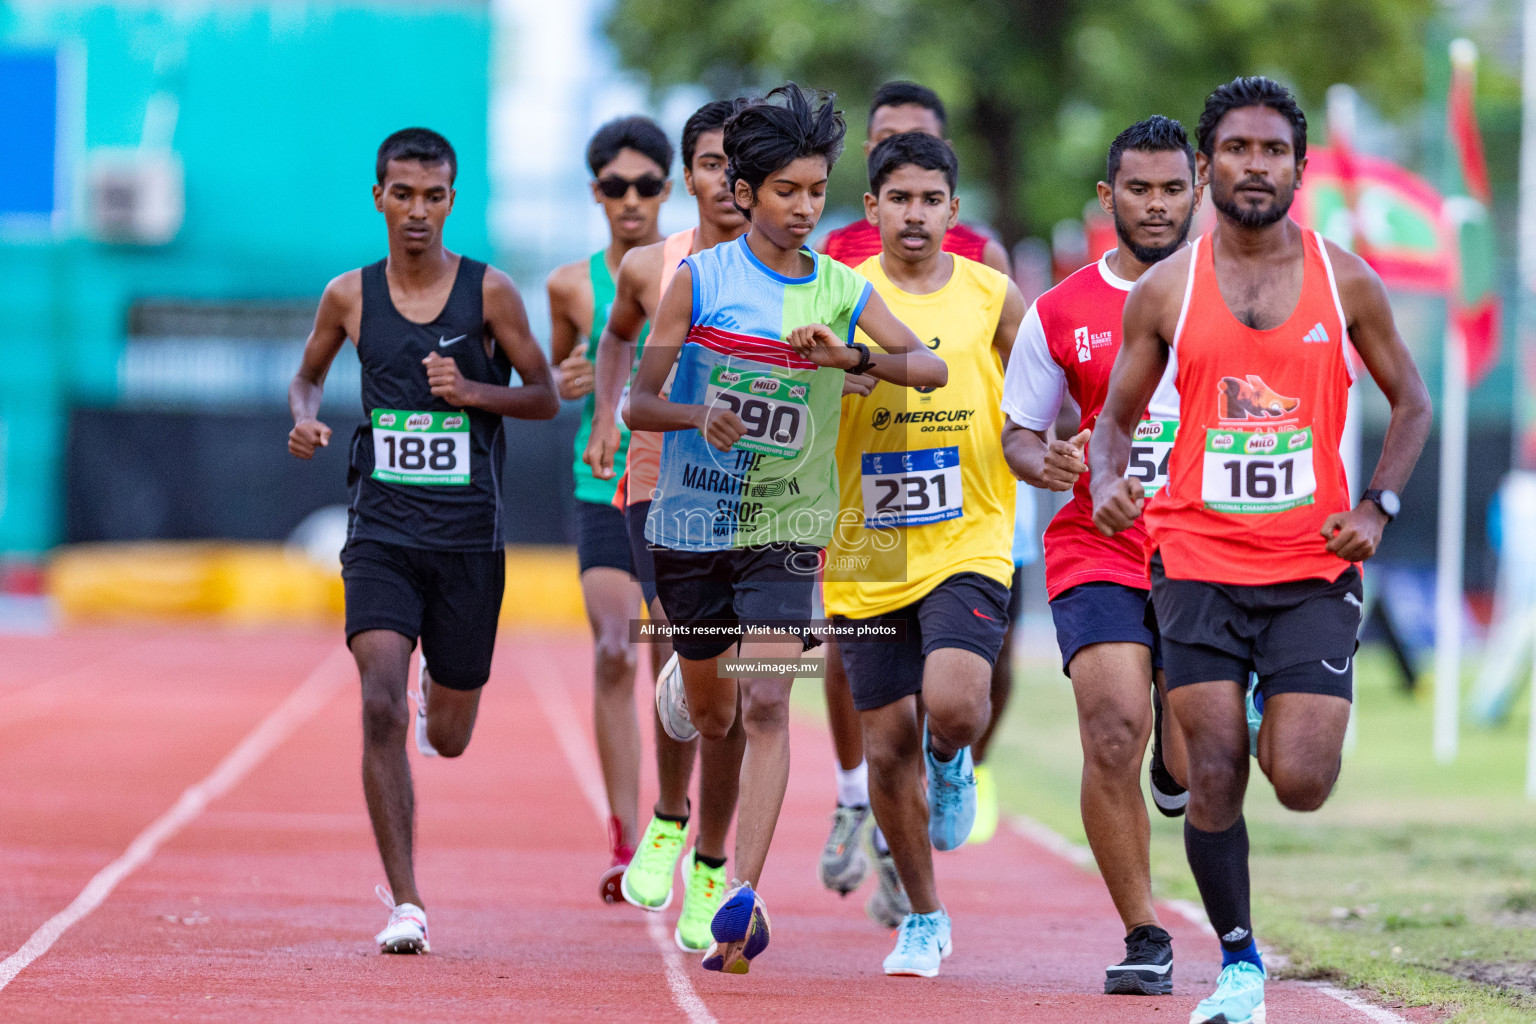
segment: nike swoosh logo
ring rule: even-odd
[[[987,620],[988,621],[997,621],[990,616],[984,614],[977,609],[973,608],[973,612],[976,616]]]
[[[1345,658],[1343,668],[1336,669],[1325,659],[1321,660],[1321,664],[1330,672],[1336,675],[1343,675],[1349,671],[1351,659]]]
[[[466,337],[467,335],[462,334],[454,338],[445,340],[440,335],[439,343],[439,347],[447,347],[452,345]]]
[[[1357,608],[1363,610],[1362,602],[1350,592],[1343,595],[1343,600],[1347,603],[1351,604]]]

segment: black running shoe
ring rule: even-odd
[[[1160,695],[1154,687],[1152,695],[1155,716],[1154,721],[1153,747],[1150,768],[1150,780],[1153,799],[1160,813],[1171,818],[1183,816],[1188,800],[1188,791],[1175,780],[1164,764],[1162,750],[1163,711]]]
[[[1171,994],[1173,971],[1171,941],[1170,934],[1156,925],[1143,925],[1132,930],[1125,938],[1126,955],[1122,963],[1106,968],[1105,994],[1156,995]]]

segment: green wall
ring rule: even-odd
[[[112,403],[130,303],[138,299],[233,300],[316,299],[329,277],[384,255],[383,227],[370,199],[375,147],[391,130],[420,123],[447,134],[459,154],[458,200],[446,234],[449,246],[488,259],[488,102],[491,21],[483,3],[364,6],[291,3],[113,7],[79,4],[0,6],[0,48],[65,47],[84,57],[84,109],[78,113],[85,148],[137,145],[149,96],[164,89],[179,98],[174,144],[186,168],[186,217],[177,239],[162,247],[105,246],[83,238],[79,224],[54,237],[0,237],[0,393],[0,552],[41,552],[61,537],[64,427],[71,405]]]

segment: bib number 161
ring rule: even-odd
[[[1209,430],[1203,464],[1202,497],[1205,507],[1218,511],[1241,514],[1273,513],[1313,503],[1316,488],[1311,430],[1303,429],[1283,432],[1249,432],[1229,430]]]

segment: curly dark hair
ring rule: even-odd
[[[835,109],[835,94],[808,92],[792,82],[770,92],[766,98],[745,102],[724,124],[724,147],[728,162],[728,181],[733,192],[738,181],[746,181],[754,194],[770,175],[802,157],[824,156],[830,171],[843,149],[846,125],[842,112]]]
[[[1278,82],[1263,76],[1248,76],[1237,78],[1217,88],[1208,96],[1196,129],[1199,151],[1209,158],[1212,154],[1215,132],[1222,118],[1232,110],[1247,107],[1263,106],[1275,110],[1291,123],[1293,138],[1293,147],[1297,161],[1305,157],[1307,124],[1306,118],[1291,92]]]

